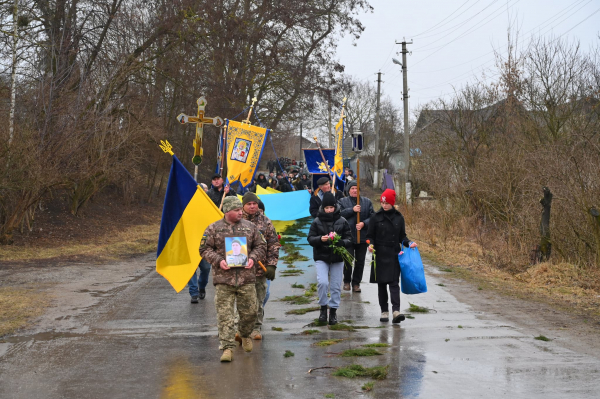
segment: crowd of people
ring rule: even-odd
[[[393,190],[385,189],[380,198],[381,209],[375,211],[372,202],[364,196],[358,197],[357,183],[351,170],[347,169],[344,192],[333,190],[328,176],[320,178],[313,191],[310,174],[293,169],[288,172],[269,172],[268,177],[260,172],[253,186],[272,187],[281,191],[310,190],[309,210],[313,220],[306,240],[312,246],[317,276],[317,290],[320,308],[319,321],[333,325],[337,323],[337,311],[340,306],[342,289],[359,293],[367,251],[373,252],[370,282],[377,284],[381,311],[380,322],[389,322],[389,300],[392,305],[392,323],[399,323],[405,318],[400,312],[400,268],[398,258],[402,246],[413,248],[417,245],[407,239],[403,215],[394,207],[396,195]],[[215,290],[215,300],[222,362],[231,362],[238,340],[246,353],[253,350],[253,340],[261,340],[265,306],[268,300],[270,283],[275,277],[280,245],[278,235],[272,223],[264,213],[264,205],[252,190],[246,191],[241,201],[219,174],[212,175],[211,188],[201,185],[216,206],[222,208],[224,218],[206,227],[199,249],[202,257],[199,267],[199,278],[196,272],[188,284],[192,304],[206,297],[205,289],[211,268]],[[336,247],[342,247],[350,254],[350,258],[342,256]]]

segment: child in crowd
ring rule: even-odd
[[[328,304],[330,309],[329,316],[329,325],[337,324],[337,317],[336,312],[340,303],[344,263],[342,257],[334,252],[329,234],[333,232],[341,237],[336,245],[348,247],[352,240],[351,230],[347,222],[340,214],[340,208],[331,192],[325,192],[323,196],[322,203],[317,215],[310,228],[307,240],[313,248],[313,254],[317,275],[317,289],[321,308],[318,322],[327,322],[327,310]],[[326,297],[329,290],[331,298]]]
[[[373,253],[373,258],[370,279],[370,283],[378,283],[378,294],[381,311],[380,322],[389,322],[388,285],[391,299],[393,316],[392,323],[399,323],[406,318],[400,312],[400,289],[399,285],[400,273],[400,266],[398,256],[401,250],[401,244],[405,247],[415,248],[417,244],[409,241],[406,235],[404,218],[401,213],[394,208],[396,194],[394,190],[386,189],[380,197],[381,209],[370,218],[367,235],[367,240],[370,244],[369,251]]]

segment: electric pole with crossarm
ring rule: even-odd
[[[405,186],[404,198],[407,204],[410,204],[411,200],[411,185],[409,181],[410,157],[409,125],[408,120],[408,99],[407,74],[407,61],[406,54],[408,53],[407,48],[407,44],[413,44],[413,42],[406,42],[405,40],[399,43],[395,42],[402,45],[402,64],[394,58],[392,59],[395,64],[401,65],[403,74],[403,90],[404,124],[404,146],[405,174],[404,178]]]

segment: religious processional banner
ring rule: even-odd
[[[323,156],[321,156],[319,149],[304,149],[304,153],[308,172],[312,174],[317,173],[323,173],[327,174],[329,169],[333,168],[335,156],[335,149],[322,149]],[[325,157],[325,163],[322,158]]]
[[[239,122],[226,120],[227,128],[227,183],[231,184],[237,181],[245,188],[251,185],[263,151],[269,131],[268,129]]]
[[[199,252],[200,243],[206,228],[212,223],[222,218],[222,213],[177,158],[174,154],[164,202],[157,250],[156,271],[169,281],[169,282],[178,293],[185,287],[197,268],[201,259]]]

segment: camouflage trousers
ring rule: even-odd
[[[267,281],[266,276],[261,276],[256,278],[255,289],[256,289],[257,309],[257,315],[256,320],[254,324],[254,330],[261,331],[264,315],[264,308],[263,304],[266,296],[267,288]]]
[[[254,284],[248,284],[240,286],[231,286],[223,284],[217,284],[215,287],[215,304],[217,316],[218,328],[220,343],[220,350],[236,348],[235,335],[237,330],[235,320],[235,311],[237,302],[237,313],[239,317],[239,330],[241,337],[247,338],[251,333],[257,316],[256,288]]]

